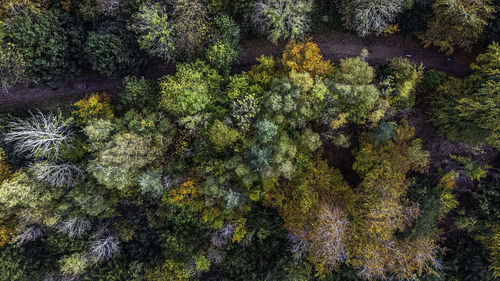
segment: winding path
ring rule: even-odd
[[[436,69],[455,76],[464,76],[470,73],[470,64],[481,50],[475,50],[469,53],[463,52],[456,53],[450,63],[444,64],[445,56],[433,48],[423,48],[419,42],[411,37],[400,35],[383,36],[370,38],[361,38],[348,33],[337,32],[313,36],[313,41],[318,44],[324,57],[335,62],[340,59],[359,55],[364,47],[371,53],[367,60],[370,64],[380,64],[391,58],[403,56],[408,54],[412,55],[412,60],[418,63],[422,62],[427,69]],[[9,94],[0,93],[0,111],[10,111],[14,109],[36,106],[41,102],[48,102],[66,100],[70,102],[79,98],[86,93],[105,91],[113,91],[121,86],[121,78],[108,78],[94,74],[88,74],[77,78],[58,82],[55,90],[44,88],[27,88],[21,85],[14,87]],[[264,39],[255,39],[241,41],[243,52],[239,60],[232,68],[233,74],[250,69],[252,65],[256,63],[256,58],[262,54],[280,57],[287,42],[279,42],[276,46]],[[147,78],[154,79],[175,72],[175,65],[151,65],[143,68],[139,73]]]

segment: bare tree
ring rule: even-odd
[[[111,17],[116,17],[120,12],[120,11],[122,4],[122,0],[97,0],[97,3],[99,7],[101,12],[106,16]]]
[[[314,225],[310,235],[310,242],[308,250],[315,256],[320,263],[331,270],[335,269],[347,259],[347,239],[348,221],[342,210],[336,207],[324,206],[318,214],[318,220]]]
[[[34,176],[37,180],[42,181],[52,186],[57,187],[72,187],[81,179],[85,177],[85,171],[79,166],[71,163],[63,162],[58,164],[50,163],[45,161],[36,163],[30,167],[30,171]]]
[[[41,157],[58,156],[61,148],[66,145],[69,145],[69,141],[73,138],[74,134],[70,127],[60,114],[55,115],[51,113],[45,114],[38,110],[36,114],[30,113],[32,118],[10,122],[8,126],[10,130],[6,133],[5,142],[13,144],[15,153],[27,153],[32,157]]]
[[[220,229],[214,232],[213,233],[211,237],[211,241],[214,246],[219,247],[225,247],[231,240],[231,239],[236,227],[233,223],[230,223],[226,224]]]
[[[353,11],[348,13],[344,18],[347,27],[357,32],[361,36],[366,36],[370,34],[374,34],[378,35],[394,21],[396,17],[407,5],[407,0],[365,0],[363,1],[357,1],[354,3],[350,3],[353,1],[345,1],[351,4],[349,6],[354,6]],[[347,7],[346,10],[350,10]]]
[[[254,11],[252,15],[252,25],[262,33],[267,35],[270,40],[275,43],[281,38],[294,38],[299,37],[309,30],[310,19],[309,14],[313,8],[313,1],[309,0],[260,0],[254,4]]]
[[[43,237],[44,236],[44,232],[41,228],[41,227],[37,225],[33,225],[22,232],[15,238],[15,241],[20,244],[24,244],[25,243],[35,241]]]
[[[112,236],[108,236],[108,237],[94,241],[90,243],[89,251],[89,255],[91,259],[96,263],[101,263],[106,261],[116,256],[119,252],[119,242]]]
[[[65,234],[71,237],[76,237],[80,236],[86,232],[91,229],[91,224],[87,219],[75,218],[68,221],[63,221],[57,224],[56,228],[59,233]]]

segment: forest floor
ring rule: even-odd
[[[434,48],[423,48],[422,44],[412,36],[396,35],[362,38],[349,33],[340,32],[326,34],[314,35],[313,40],[319,47],[324,57],[336,62],[340,59],[359,55],[362,49],[367,49],[370,54],[366,60],[373,65],[384,63],[389,58],[411,55],[411,60],[424,65],[428,69],[436,69],[451,75],[462,77],[470,73],[470,64],[482,50],[478,49],[468,52],[456,52],[449,63],[445,63],[446,56]],[[87,93],[107,91],[114,92],[121,86],[121,79],[104,77],[94,73],[88,73],[77,78],[57,82],[54,88],[40,87],[28,87],[21,85],[14,87],[9,94],[0,93],[0,111],[12,111],[16,109],[31,107],[43,107],[50,105],[73,103]],[[232,67],[232,72],[237,73],[248,70],[257,62],[256,58],[263,54],[280,58],[286,44],[285,40],[274,44],[260,37],[260,39],[244,40],[240,43],[243,50],[238,61]],[[149,65],[139,71],[139,75],[151,79],[155,79],[167,74],[175,73],[175,65]]]

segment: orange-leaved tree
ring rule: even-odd
[[[321,76],[327,76],[331,74],[333,70],[333,66],[329,60],[325,60],[320,53],[320,48],[309,38],[307,41],[301,42],[293,41],[289,42],[284,51],[282,59],[282,64],[285,71],[294,71],[303,73],[306,72],[314,77]]]

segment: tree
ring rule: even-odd
[[[21,54],[26,64],[28,76],[37,83],[45,83],[65,78],[71,77],[77,74],[79,70],[76,64],[76,60],[71,58],[73,48],[79,49],[79,46],[73,45],[72,36],[68,30],[64,28],[70,20],[68,16],[54,10],[43,13],[30,11],[14,17],[1,25],[2,33],[5,34],[4,42],[14,44],[17,49]],[[73,32],[80,33],[76,28]],[[76,34],[77,37],[81,36]]]
[[[138,179],[139,187],[141,194],[145,195],[150,198],[157,199],[162,196],[166,189],[163,184],[161,170],[148,169],[140,175]]]
[[[8,19],[25,12],[33,11],[38,12],[42,12],[50,5],[50,1],[44,0],[2,0],[0,7],[0,21],[8,20]]]
[[[173,260],[166,260],[163,264],[151,269],[147,269],[145,275],[145,281],[159,281],[163,280],[182,281],[186,281],[190,280],[191,275],[189,271],[185,267],[183,263],[176,262]]]
[[[368,63],[364,61],[364,54],[361,57],[341,59],[339,67],[335,72],[330,82],[330,90],[331,94],[329,101],[331,104],[329,110],[337,112],[335,114],[345,113],[347,121],[353,122],[359,124],[363,124],[368,122],[377,123],[384,114],[383,109],[377,108],[380,96],[380,92],[373,83],[374,73],[374,69]]]
[[[221,76],[214,70],[210,68],[202,61],[198,61],[191,63],[179,64],[175,76],[165,76],[160,82],[160,87],[162,95],[162,99],[161,103],[162,107],[177,116],[193,115],[200,112],[213,102],[214,98],[220,91]]]
[[[224,15],[219,15],[214,20],[217,30],[214,40],[214,43],[206,49],[205,56],[207,61],[211,67],[217,70],[226,77],[230,75],[231,64],[238,59],[240,49],[239,45],[240,33],[239,29],[235,22],[228,16]]]
[[[344,0],[342,3],[344,16],[343,19],[346,27],[357,32],[357,34],[364,37],[370,34],[380,35],[390,24],[394,22],[398,14],[411,5],[413,1],[403,0],[376,0],[372,1],[368,0]]]
[[[263,119],[256,122],[255,125],[256,138],[262,143],[265,144],[270,142],[277,136],[278,132],[278,126],[271,121],[270,121],[266,119]]]
[[[102,150],[98,151],[96,159],[91,162],[89,170],[100,183],[111,189],[115,189],[124,192],[135,185],[141,169],[155,160],[157,156],[155,148],[148,146],[146,141],[141,137],[134,133],[122,133],[114,136],[112,141],[108,142]]]
[[[172,21],[175,37],[175,44],[179,57],[193,57],[199,47],[204,41],[207,35],[209,28],[209,24],[206,9],[201,0],[174,0],[173,3],[174,7],[173,14],[173,23]]]
[[[349,222],[344,212],[339,208],[328,206],[324,206],[318,210],[317,219],[313,224],[313,228],[308,235],[309,243],[308,249],[310,252],[310,257],[314,263],[318,272],[333,271],[337,270],[348,258],[348,232]]]
[[[268,38],[271,42],[276,43],[278,39],[293,39],[301,36],[309,30],[309,14],[313,8],[313,1],[309,0],[294,0],[290,1],[280,0],[263,0],[255,3],[252,18],[252,26],[263,34],[268,36]]]
[[[422,63],[418,68],[417,65],[406,58],[392,58],[389,64],[390,74],[385,79],[385,89],[383,92],[390,105],[401,109],[413,107],[415,100],[415,94],[417,85],[419,84],[422,78],[424,69]]]
[[[91,67],[102,74],[110,77],[114,76],[127,74],[135,72],[140,65],[144,63],[144,59],[140,57],[140,52],[133,34],[127,31],[125,27],[116,22],[106,21],[101,24],[97,31],[89,32],[84,50]]]
[[[88,139],[88,141],[90,144],[89,148],[94,151],[97,151],[104,147],[106,143],[110,140],[117,128],[116,124],[110,120],[102,119],[97,120],[93,121],[88,124],[82,129]]]
[[[148,145],[159,148],[163,151],[167,151],[171,143],[172,144],[175,132],[175,128],[170,120],[160,112],[151,112],[147,110],[140,112],[133,109],[127,112],[121,121],[123,125],[127,127],[131,131],[142,137],[147,141]]]
[[[45,209],[52,199],[60,195],[56,190],[37,185],[28,178],[27,174],[22,171],[18,171],[0,185],[0,219],[8,218],[14,215],[20,216],[35,217],[48,210]]]
[[[172,25],[169,21],[166,7],[165,7],[159,3],[145,3],[140,8],[136,15],[134,16],[133,21],[129,28],[131,30],[138,34],[138,41],[140,48],[146,51],[151,55],[159,58],[165,61],[169,61],[173,60],[176,49],[174,42],[173,29]]]
[[[60,114],[56,115],[50,113],[46,115],[39,111],[35,114],[31,113],[31,118],[23,120],[15,121],[9,123],[10,130],[6,133],[5,140],[13,145],[15,153],[26,153],[31,157],[58,157],[63,147],[70,146],[74,133],[68,123],[64,120]]]
[[[274,58],[271,56],[266,56],[262,55],[256,59],[259,63],[259,64],[252,66],[252,68],[248,73],[252,80],[256,83],[263,87],[263,88],[268,89],[274,76],[277,72]]]
[[[1,147],[0,149],[0,184],[5,180],[12,174],[10,165],[6,162],[7,160],[5,153],[5,152]]]
[[[60,270],[63,275],[72,277],[76,277],[84,273],[87,268],[89,265],[89,263],[85,255],[79,253],[75,253],[70,256],[67,256],[63,258],[59,261],[60,265]]]
[[[29,169],[34,178],[41,182],[45,183],[51,186],[60,188],[64,187],[69,188],[74,186],[79,180],[84,178],[85,174],[84,170],[80,166],[73,164],[65,162],[56,163],[44,162],[38,162],[31,166]]]
[[[214,145],[217,151],[220,151],[225,148],[230,146],[240,138],[240,135],[238,131],[229,127],[224,123],[218,120],[216,120],[208,132],[209,139]]]
[[[426,47],[433,45],[437,47],[448,54],[453,53],[456,48],[470,49],[479,39],[493,14],[495,9],[490,0],[436,0],[433,5],[433,17],[430,22],[427,31],[423,34],[420,37]]]
[[[449,78],[443,85],[438,88],[438,93],[432,101],[429,114],[432,122],[441,132],[451,139],[469,142],[473,144],[480,144],[485,142],[495,147],[500,147],[500,106],[500,97],[498,93],[500,90],[500,82],[496,77],[500,68],[500,45],[497,43],[492,43],[488,48],[487,52],[478,56],[472,67],[475,72],[464,80],[453,78]]]
[[[147,80],[143,77],[139,78],[134,76],[126,76],[123,81],[123,89],[120,95],[121,101],[124,105],[136,108],[141,109],[145,107],[151,107],[153,108],[158,106],[159,99],[158,90],[155,82],[153,81]]]
[[[207,48],[205,57],[207,61],[213,68],[218,70],[225,76],[229,76],[230,68],[231,64],[238,58],[238,51],[232,45],[222,41],[218,40],[212,45]]]
[[[87,123],[92,120],[99,119],[105,119],[114,117],[113,109],[110,104],[111,100],[109,96],[105,92],[101,94],[99,93],[94,93],[78,101],[73,105],[77,107],[77,110],[73,112],[76,118],[76,124],[82,125]]]
[[[279,125],[287,124],[293,127],[304,127],[307,121],[313,120],[321,110],[323,106],[322,102],[328,90],[326,86],[319,80],[314,81],[308,73],[302,73],[290,72],[288,77],[279,78],[275,78],[272,83],[269,91],[264,93],[264,105],[269,113],[273,115],[274,122]]]
[[[90,230],[91,226],[91,224],[89,220],[80,218],[73,218],[73,219],[66,221],[62,221],[57,224],[56,225],[57,232],[60,233],[67,235],[70,237],[78,237]]]
[[[322,55],[320,54],[320,50],[316,44],[308,40],[309,41],[301,42],[292,41],[288,43],[283,53],[282,62],[285,71],[295,71],[301,73],[309,73],[312,77],[323,76],[329,76],[333,70],[333,66],[329,60],[324,60]]]
[[[356,206],[362,206],[352,210],[351,216],[359,218],[358,223],[353,225],[353,230],[356,234],[352,237],[349,264],[360,270],[358,274],[365,279],[386,278],[391,275],[401,279],[409,278],[424,273],[435,273],[432,266],[437,264],[437,256],[440,250],[436,243],[436,234],[415,238],[397,239],[395,235],[414,221],[419,216],[419,207],[407,201],[406,197],[410,183],[406,176],[409,171],[424,171],[430,154],[423,152],[419,140],[413,139],[414,129],[409,126],[406,120],[402,120],[391,140],[384,144],[373,143],[368,136],[361,138],[360,148],[355,154],[356,159],[353,168],[363,180],[355,194]],[[414,153],[408,154],[412,150],[418,151],[418,155],[424,155],[425,161],[416,161],[411,157]]]
[[[102,263],[114,257],[119,254],[120,248],[120,243],[113,236],[109,236],[102,239],[96,240],[91,242],[89,246],[89,256],[92,261],[96,263]]]
[[[18,83],[23,82],[27,80],[26,73],[26,63],[20,51],[11,43],[2,43],[0,47],[0,82],[3,89],[7,94],[10,88]]]

